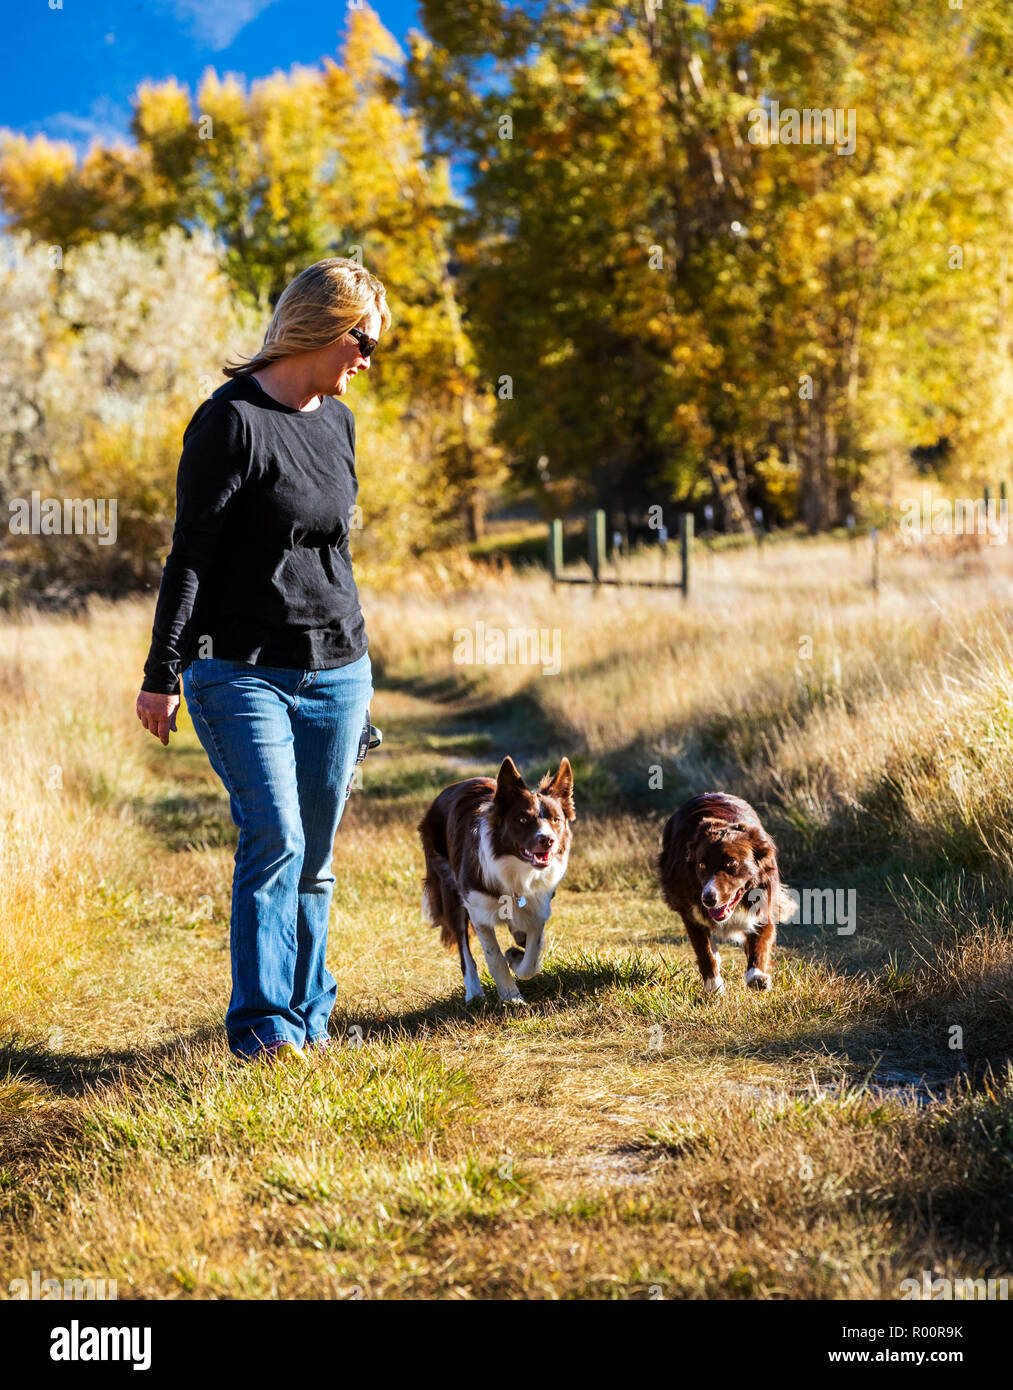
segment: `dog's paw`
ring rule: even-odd
[[[756,968],[751,968],[746,972],[745,981],[747,987],[757,990],[766,990],[771,988],[771,978],[769,974]]]
[[[525,952],[517,947],[510,947],[504,953],[506,961],[512,970],[516,970],[516,966],[523,960]]]
[[[704,980],[703,986],[706,993],[720,996],[725,993],[725,982],[722,976],[717,975]]]
[[[514,972],[517,979],[524,980],[529,980],[534,978],[540,973],[541,969],[540,965],[536,964],[535,966],[525,971],[515,967]]]

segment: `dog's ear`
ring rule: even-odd
[[[701,826],[688,842],[686,850],[686,862],[692,868],[696,866],[697,861],[701,854],[705,838],[705,831]]]
[[[721,838],[728,824],[719,818],[711,817],[704,817],[698,821],[695,833],[688,843],[686,854],[687,863],[694,866],[708,843]]]
[[[781,916],[781,891],[780,876],[776,848],[772,839],[765,831],[756,827],[751,827],[751,839],[754,858],[757,866],[757,884],[764,891],[767,920],[769,925],[774,926]]]
[[[539,785],[539,790],[559,800],[566,818],[571,821],[576,818],[573,797],[573,778],[572,769],[568,759],[564,756],[561,760],[556,776],[550,781],[548,772]]]
[[[754,826],[744,828],[749,831],[753,855],[757,865],[758,873],[761,878],[769,876],[778,872],[778,865],[776,848],[772,839],[766,832]]]
[[[501,799],[520,790],[524,790],[526,785],[511,757],[507,755],[502,762],[497,775],[496,799]]]

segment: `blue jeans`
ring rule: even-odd
[[[232,817],[239,831],[233,880],[230,930],[232,993],[226,1019],[229,1047],[244,1058],[286,1042],[299,1046],[324,1042],[337,985],[325,962],[329,915],[334,881],[331,856],[367,710],[373,693],[369,652],[350,664],[332,669],[304,670],[262,666],[223,658],[196,659],[182,674],[183,692],[197,736],[230,796]]]

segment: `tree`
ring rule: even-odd
[[[301,268],[327,255],[358,258],[384,280],[393,312],[392,330],[370,374],[370,390],[431,425],[419,467],[422,493],[473,535],[480,529],[482,492],[498,474],[499,453],[487,440],[491,410],[475,396],[471,351],[448,266],[445,228],[452,202],[445,163],[425,164],[418,120],[400,107],[392,64],[403,54],[371,9],[351,10],[340,64],[325,58],[320,68],[300,67],[247,84],[208,70],[193,98],[176,80],[141,85],[133,100],[132,145],[94,146],[78,164],[68,146],[9,135],[0,152],[0,198],[12,225],[61,248],[81,247],[107,231],[149,246],[170,226],[211,232],[236,291],[266,319],[281,290]]]
[[[1009,158],[1004,142],[1012,24],[998,0],[958,13],[930,1],[864,0],[849,6],[813,0],[801,16],[795,0],[631,7],[434,0],[422,6],[428,33],[413,40],[409,91],[425,119],[431,149],[460,151],[472,176],[472,210],[457,227],[466,306],[488,382],[512,379],[514,397],[499,407],[496,436],[517,456],[519,481],[539,490],[549,509],[559,502],[559,480],[578,479],[586,496],[624,510],[664,491],[682,499],[713,490],[731,527],[745,527],[749,502],[767,501],[773,478],[783,512],[794,500],[813,528],[839,520],[887,458],[995,415],[987,382],[1008,381],[1008,355],[995,331],[980,332],[1006,298]],[[810,121],[808,143],[770,137],[773,103]],[[837,126],[836,109],[861,122],[855,148]],[[962,276],[954,277],[948,252],[961,242],[968,252]],[[895,408],[883,411],[886,381]]]
[[[70,250],[54,265],[49,249],[20,232],[6,237],[0,281],[0,382],[9,408],[0,419],[0,476],[6,496],[27,498],[35,488],[45,497],[116,500],[116,545],[99,546],[93,535],[16,536],[10,542],[28,564],[38,565],[48,576],[118,587],[157,582],[174,515],[174,477],[184,424],[218,382],[220,363],[249,331],[249,320],[236,306],[210,236],[169,229],[150,247],[108,234]]]

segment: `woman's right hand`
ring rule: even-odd
[[[142,690],[137,697],[136,708],[139,719],[148,731],[161,739],[163,745],[168,745],[170,732],[176,732],[176,714],[180,705],[180,696],[176,694],[164,694]]]

